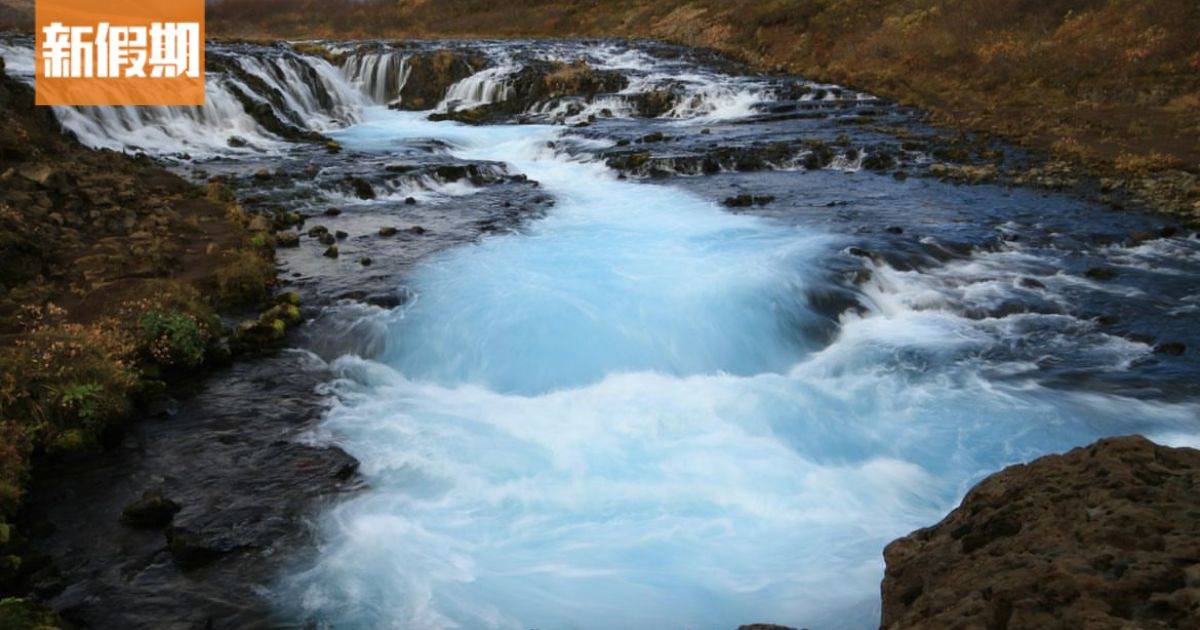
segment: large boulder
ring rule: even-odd
[[[882,628],[1200,628],[1200,450],[1162,447],[1138,436],[1106,439],[1066,453],[1007,468],[979,483],[942,522],[895,541],[884,550],[886,569],[882,587]]]
[[[444,49],[439,51],[414,53],[407,58],[408,76],[402,87],[396,86],[396,92],[401,96],[396,108],[408,110],[427,110],[436,107],[452,85],[487,67],[488,61],[477,53],[463,50]]]

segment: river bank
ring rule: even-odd
[[[236,356],[267,350],[296,319],[288,314],[297,307],[286,300],[273,310],[268,308],[275,285],[272,226],[243,212],[224,187],[214,183],[206,188],[188,182],[146,158],[87,148],[65,132],[50,110],[34,108],[32,89],[7,74],[0,58],[0,336],[0,550],[0,591],[5,597],[43,590],[49,574],[57,571],[37,548],[46,527],[33,521],[29,486],[60,475],[76,482],[98,478],[101,457],[128,437],[130,419],[184,391]],[[58,505],[78,519],[87,508],[71,498]],[[162,483],[147,479],[137,493],[158,498]],[[229,317],[253,318],[265,310],[264,319],[233,329]],[[160,498],[144,500],[143,509],[171,508],[172,502]],[[20,615],[17,602],[7,602],[4,615]],[[277,336],[273,327],[277,318],[286,319]],[[152,517],[169,523],[175,512]]]

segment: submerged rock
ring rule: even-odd
[[[727,207],[749,207],[755,205],[761,206],[766,205],[775,200],[774,195],[762,195],[740,194],[739,195],[726,198],[722,203]]]
[[[133,527],[146,528],[160,528],[169,525],[181,508],[179,504],[165,497],[160,490],[151,490],[145,492],[142,497],[126,505],[121,516],[121,522]]]
[[[1200,450],[1159,446],[1139,436],[1103,439],[1091,445],[1008,468],[980,482],[942,522],[892,542],[885,550],[886,571],[882,586],[882,628],[1119,628],[1194,627],[1200,603],[1200,491]]]

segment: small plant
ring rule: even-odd
[[[213,335],[192,315],[177,311],[162,311],[154,310],[146,313],[139,319],[139,345],[152,360],[163,368],[173,368],[178,367],[191,368],[199,365],[203,362],[206,348]]]

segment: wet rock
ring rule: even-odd
[[[227,145],[232,148],[244,148],[248,144],[246,140],[238,136],[232,136],[227,139]]]
[[[427,233],[426,229],[420,226],[413,226],[408,229],[409,233],[416,235],[423,235]]]
[[[394,308],[400,305],[403,301],[398,296],[393,293],[379,293],[366,296],[364,300],[366,303],[384,308]]]
[[[1046,289],[1046,285],[1037,279],[1028,277],[1024,277],[1020,279],[1019,283],[1021,287],[1033,289]]]
[[[862,163],[862,167],[869,170],[880,171],[889,169],[895,166],[896,160],[891,154],[879,151],[875,151],[864,157]]]
[[[316,238],[321,236],[322,234],[326,234],[329,232],[328,228],[322,225],[316,225],[307,230],[307,235],[312,238]]]
[[[145,528],[160,528],[169,525],[175,516],[181,509],[180,505],[164,496],[161,490],[148,490],[140,498],[126,505],[121,514],[121,522],[132,527]]]
[[[1085,277],[1095,280],[1103,281],[1115,278],[1117,274],[1113,268],[1107,267],[1098,267],[1091,267],[1084,272]]]
[[[487,67],[488,60],[477,53],[466,50],[453,48],[444,48],[435,51],[407,54],[406,64],[408,68],[407,80],[403,84],[402,91],[399,83],[400,71],[388,74],[388,84],[383,86],[385,99],[391,101],[399,97],[399,102],[393,106],[405,110],[427,110],[435,107],[453,84]]]
[[[1186,352],[1187,347],[1184,343],[1172,341],[1157,344],[1154,348],[1154,353],[1175,356],[1181,356]]]
[[[299,233],[288,231],[283,232],[277,232],[275,235],[276,246],[283,248],[288,248],[297,247],[299,244]]]
[[[639,93],[627,98],[629,103],[639,117],[656,118],[672,110],[675,106],[679,98],[679,94],[675,91],[668,89],[658,89]]]
[[[904,233],[904,229],[899,226],[889,226],[884,228],[884,232],[895,235],[899,235]]]
[[[663,141],[665,137],[662,132],[653,132],[642,137],[639,141],[643,143],[654,143]]]
[[[994,165],[972,166],[962,166],[944,163],[936,163],[929,166],[928,172],[932,177],[972,184],[977,184],[992,181],[998,177],[998,169]]]
[[[267,169],[263,168],[255,172],[253,176],[254,179],[260,181],[265,181],[271,179],[272,173]]]
[[[380,228],[378,232],[379,236],[386,237],[390,237],[396,235],[398,231],[396,227],[386,226]]]
[[[980,482],[942,522],[892,542],[884,551],[886,567],[882,588],[882,628],[1117,628],[1187,627],[1194,622],[1197,603],[1194,587],[1200,580],[1200,495],[1195,489],[1200,473],[1200,450],[1161,447],[1139,436],[1104,439],[1091,445],[1008,468]]]
[[[373,264],[373,260],[368,257],[361,257],[359,263],[363,266],[369,266]]]
[[[166,530],[167,548],[175,560],[183,569],[193,569],[202,567],[211,563],[220,557],[235,550],[235,549],[216,541],[206,539],[198,533],[180,527],[173,527]]]
[[[829,166],[832,162],[835,156],[833,149],[823,142],[816,140],[811,140],[806,143],[808,149],[801,161],[801,165],[808,170],[818,170]]]
[[[328,258],[335,259],[339,257],[339,249],[337,245],[331,245],[324,251],[323,256]]]
[[[0,627],[13,630],[49,630],[66,627],[56,612],[51,608],[27,598],[6,597],[0,601]]]
[[[339,216],[342,212],[340,209],[333,207],[326,209],[323,213],[324,216],[333,217]]]
[[[318,234],[317,238],[320,243],[327,246],[332,245],[336,242],[335,236],[327,231]]]
[[[337,240],[342,240],[348,238],[348,233],[342,230],[338,230],[334,233]]]
[[[771,195],[762,195],[740,194],[739,195],[727,198],[723,200],[722,204],[728,207],[748,207],[756,205],[760,206],[768,204],[776,198]]]
[[[373,188],[369,182],[361,178],[352,176],[347,176],[343,181],[347,183],[352,189],[356,197],[363,200],[372,200],[376,198],[376,194]]]
[[[418,201],[413,197],[410,196],[405,198],[404,203],[407,205],[415,205]]]
[[[332,140],[328,140],[324,145],[327,152],[331,154],[336,154],[342,152],[342,146],[337,142]]]

